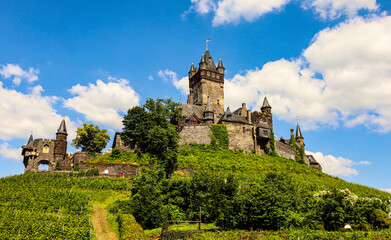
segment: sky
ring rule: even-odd
[[[122,118],[129,108],[143,103],[148,98],[171,98],[176,101],[186,102],[188,89],[188,74],[192,61],[197,66],[205,47],[206,39],[211,38],[208,47],[216,63],[220,56],[225,68],[225,106],[234,109],[245,103],[254,111],[260,109],[264,96],[272,106],[275,136],[289,138],[289,130],[299,122],[306,146],[307,154],[312,154],[321,164],[325,173],[353,182],[391,191],[391,68],[391,2],[386,0],[172,0],[130,1],[14,1],[2,0],[0,7],[0,177],[24,173],[20,146],[26,143],[31,132],[35,138],[54,138],[61,119],[65,118],[68,131],[68,152],[77,152],[69,143],[83,122],[92,123],[108,130],[111,137],[122,128]]]

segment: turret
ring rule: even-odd
[[[196,69],[195,71],[193,60],[192,63],[189,73],[189,78],[190,78],[196,73]]]
[[[232,120],[232,114],[230,109],[228,106],[226,113],[226,115],[228,120]]]
[[[66,126],[64,118],[61,122],[61,123],[57,131],[56,135],[56,139],[59,140],[64,140],[66,141],[68,133],[67,135],[67,133]]]
[[[199,69],[206,69],[207,63],[206,62],[205,55],[204,52],[201,58],[201,60],[199,64]]]
[[[218,65],[217,69],[219,73],[224,74],[224,71],[225,69],[222,63],[221,56],[218,63]]]
[[[262,108],[261,106],[261,111],[264,113],[271,113],[271,107],[266,97],[265,96],[263,103]]]
[[[28,140],[27,145],[28,145],[32,142],[33,142],[34,139],[33,138],[32,132]]]
[[[208,95],[207,105],[205,107],[204,114],[204,118],[206,122],[212,122],[213,124],[214,116],[214,109],[211,103],[210,98]]]
[[[263,117],[263,121],[267,122],[267,123],[272,130],[273,128],[273,122],[271,108],[272,108],[269,103],[266,97],[265,96],[263,103],[262,108],[261,106],[261,110]]]
[[[304,142],[304,138],[303,137],[298,123],[297,122],[296,134],[296,138],[295,136],[297,144],[304,149],[305,146]]]

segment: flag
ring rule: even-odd
[[[206,38],[206,42],[212,41],[211,40],[211,38],[207,39]]]

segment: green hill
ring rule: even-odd
[[[190,145],[180,148],[178,156],[178,170],[170,179],[165,179],[162,171],[153,167],[143,171],[141,176],[131,179],[124,178],[84,177],[85,173],[41,173],[13,176],[0,179],[0,239],[90,239],[90,231],[93,239],[95,233],[90,217],[93,211],[93,205],[105,206],[110,211],[109,218],[113,227],[122,239],[144,239],[143,231],[134,219],[146,229],[157,229],[147,231],[151,234],[160,233],[160,227],[168,220],[198,220],[200,206],[202,210],[202,222],[219,232],[194,232],[192,239],[237,239],[244,236],[248,239],[257,239],[260,234],[266,237],[275,233],[283,238],[290,239],[307,233],[307,239],[330,239],[349,236],[365,236],[376,239],[391,239],[390,230],[378,230],[388,228],[389,220],[383,217],[388,209],[386,201],[391,194],[372,188],[344,181],[288,159],[229,150],[215,149],[205,145]],[[150,166],[156,161],[148,155],[116,151],[112,154],[103,155],[91,160],[91,163],[104,162],[113,164],[121,162]],[[356,233],[325,232],[324,230],[338,230],[348,223],[356,230],[364,230]],[[262,232],[247,232],[252,229]]]

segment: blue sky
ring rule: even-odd
[[[0,176],[22,173],[24,169],[19,147],[26,143],[31,130],[35,138],[53,138],[63,116],[66,120],[71,140],[74,136],[74,130],[85,122],[91,122],[109,130],[111,137],[121,129],[121,119],[127,109],[144,102],[145,98],[168,97],[185,102],[188,85],[187,75],[192,59],[197,65],[205,48],[205,40],[210,37],[209,49],[216,62],[220,56],[226,69],[225,104],[233,109],[245,102],[254,110],[258,110],[266,94],[273,109],[276,136],[289,138],[289,129],[294,127],[297,120],[301,124],[307,150],[321,162],[325,172],[350,181],[382,189],[391,189],[389,173],[391,169],[391,27],[390,1],[362,0],[218,0],[132,1],[61,1],[24,1],[2,1],[0,5],[0,109]],[[78,151],[68,144],[68,152]]]

